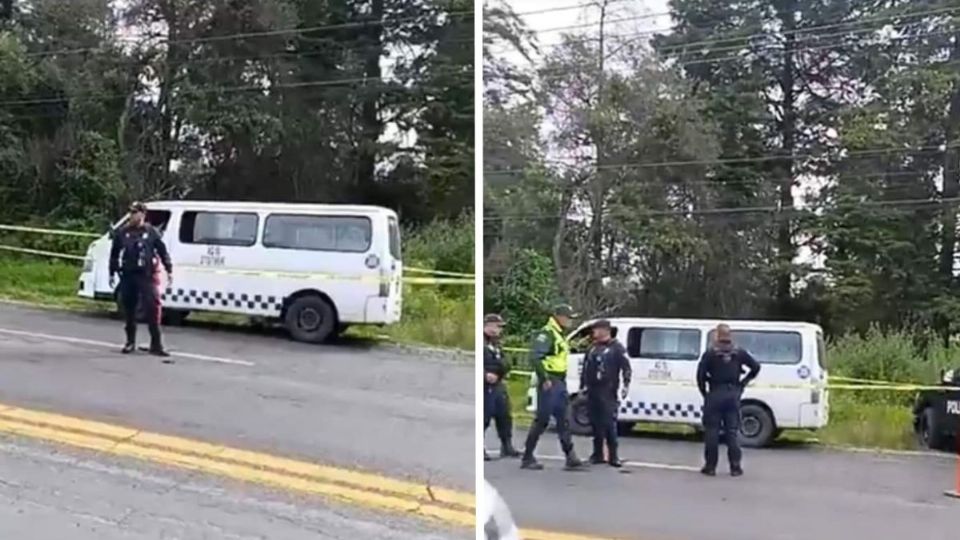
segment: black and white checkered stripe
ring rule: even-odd
[[[629,413],[651,417],[686,418],[691,418],[698,419],[702,417],[702,406],[697,404],[671,403],[639,402],[635,402],[626,401],[621,404],[620,413]]]
[[[187,289],[177,289],[167,289],[162,296],[163,301],[175,304],[182,304],[200,307],[227,307],[241,309],[281,312],[283,299],[279,297],[266,295]]]

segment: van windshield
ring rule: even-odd
[[[765,364],[776,364],[787,365],[799,363],[802,357],[802,341],[799,333],[790,331],[754,331],[732,330],[733,341],[736,346],[746,350],[759,362]],[[714,342],[715,330],[711,330],[708,339],[709,344]]]

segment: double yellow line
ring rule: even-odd
[[[42,440],[122,457],[133,458],[287,490],[333,498],[351,504],[378,510],[411,515],[470,529],[475,529],[475,496],[471,494],[359,472],[143,431],[97,422],[0,404],[0,432]]]
[[[476,500],[473,494],[361,472],[286,458],[188,439],[155,433],[84,419],[0,404],[0,432],[126,458],[131,458],[286,490],[331,498],[350,504],[375,510],[408,515],[471,530],[476,528]],[[596,537],[529,529],[520,531],[524,540],[603,540]]]

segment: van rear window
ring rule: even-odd
[[[777,364],[786,365],[799,363],[802,357],[802,342],[800,333],[785,331],[754,331],[732,330],[733,343],[739,347],[746,350],[759,362],[763,364]],[[715,331],[711,330],[708,336],[708,342],[713,343]]]
[[[365,253],[370,249],[372,237],[372,224],[369,218],[361,216],[327,216],[305,215],[285,215],[275,214],[267,217],[264,231],[263,246],[273,248],[361,253]]]

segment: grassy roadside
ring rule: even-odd
[[[472,287],[469,295],[455,296],[430,286],[406,287],[404,294],[404,314],[399,324],[381,328],[373,327],[352,327],[346,334],[362,338],[383,337],[396,343],[472,350],[474,345],[474,308]],[[30,258],[0,255],[0,299],[26,302],[77,311],[109,311],[114,308],[111,304],[78,298],[76,291],[79,268],[73,264],[57,261],[47,261]],[[248,324],[245,317],[216,314],[197,314],[190,319],[227,324]]]
[[[910,408],[899,404],[865,403],[852,392],[834,392],[830,395],[830,420],[827,427],[817,432],[795,431],[786,431],[779,440],[788,443],[818,443],[826,445],[895,450],[918,450],[912,430],[912,417]],[[519,426],[529,426],[532,421],[532,414],[526,411],[528,380],[524,377],[515,377],[507,381],[515,422]],[[634,431],[640,434],[667,434],[694,437],[694,429],[688,426],[651,423],[639,423]]]

